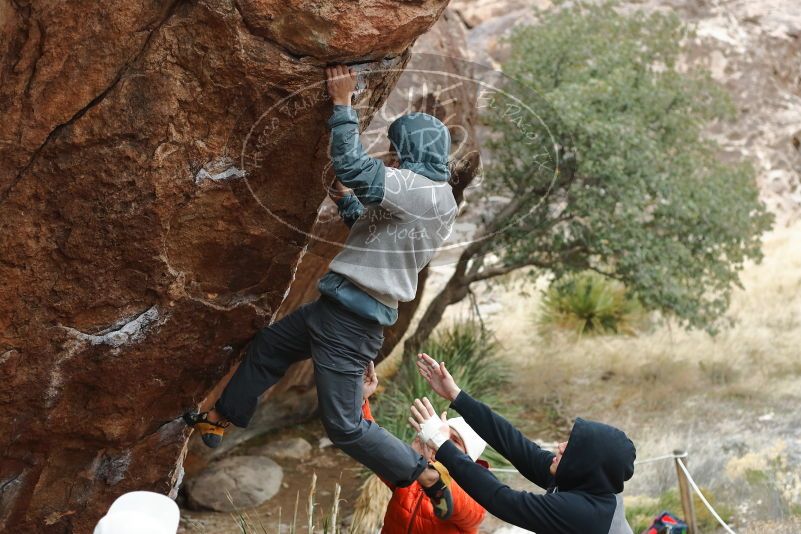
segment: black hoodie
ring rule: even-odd
[[[540,534],[627,534],[632,532],[625,520],[621,496],[625,482],[634,474],[635,447],[623,432],[611,426],[578,418],[575,422],[555,477],[548,471],[555,455],[539,447],[484,404],[461,392],[451,405],[483,439],[511,462],[522,475],[547,491],[545,495],[513,490],[499,481],[487,470],[476,464],[448,440],[437,451],[436,458],[447,467],[452,477],[475,500],[495,516],[507,522]]]

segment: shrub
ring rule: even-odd
[[[540,326],[544,328],[555,327],[572,331],[580,336],[586,334],[634,334],[643,316],[643,311],[637,299],[629,295],[624,285],[593,272],[586,272],[563,278],[552,283],[542,302],[539,320]]]

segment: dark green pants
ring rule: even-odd
[[[363,419],[361,413],[363,378],[366,365],[375,358],[383,343],[383,326],[356,315],[329,298],[322,298],[300,308],[283,319],[259,331],[250,344],[245,358],[215,405],[217,411],[236,426],[246,427],[256,408],[259,396],[277,382],[292,363],[311,357],[313,361],[321,419],[329,437],[336,446],[386,480],[399,487],[405,487],[415,481],[426,465],[426,461],[406,444],[376,424]]]

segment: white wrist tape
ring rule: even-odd
[[[441,431],[442,420],[435,416],[424,421],[418,434],[418,435],[424,443],[433,442],[438,449],[443,443],[449,439],[449,436]]]

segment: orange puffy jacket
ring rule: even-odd
[[[452,516],[446,521],[441,520],[435,516],[432,505],[418,482],[404,488],[398,488],[388,484],[393,493],[385,515],[382,534],[477,534],[479,526],[485,517],[486,511],[467,494],[456,482],[452,481],[450,487],[454,508]],[[364,402],[362,410],[365,419],[374,421],[368,401]],[[486,466],[485,462],[479,461],[482,465]]]

